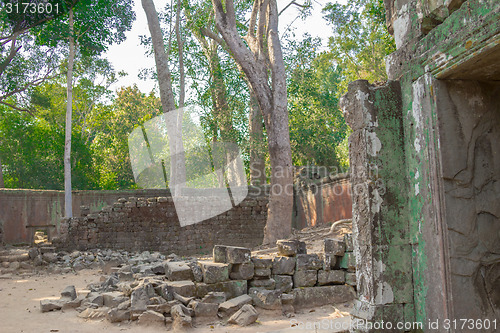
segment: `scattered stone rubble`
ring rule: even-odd
[[[193,327],[200,321],[218,322],[224,325],[228,323],[244,326],[254,323],[260,314],[256,309],[279,311],[287,317],[292,317],[297,309],[351,301],[354,297],[356,285],[351,237],[347,234],[343,240],[325,239],[323,252],[308,254],[304,242],[296,240],[278,240],[278,256],[252,256],[249,248],[216,245],[213,250],[213,261],[193,258],[181,258],[173,254],[165,257],[158,253],[144,252],[138,256],[126,257],[129,254],[103,251],[94,256],[94,261],[98,259],[100,253],[109,259],[103,267],[107,275],[101,276],[101,282],[87,286],[90,291],[85,295],[76,293],[73,285],[65,288],[59,300],[41,300],[40,305],[42,312],[73,308],[79,312],[78,316],[87,319],[107,318],[110,322],[137,321],[138,325],[151,325],[166,326],[175,330]],[[66,255],[66,263],[71,264],[71,255]],[[83,258],[77,262],[87,262]]]

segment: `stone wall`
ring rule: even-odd
[[[100,212],[90,213],[83,213],[84,216],[71,219],[61,226],[61,236],[56,245],[62,248],[82,250],[96,248],[116,249],[134,251],[150,250],[164,253],[189,254],[205,254],[210,252],[215,244],[244,246],[253,247],[261,244],[263,237],[263,230],[266,223],[268,196],[256,191],[250,193],[245,200],[232,209],[214,217],[198,223],[181,227],[177,215],[172,197],[130,198],[121,198],[111,206],[104,207]],[[209,197],[202,200],[210,200]]]
[[[351,168],[362,173],[352,173],[353,195],[353,224],[359,283],[358,298],[354,315],[371,321],[420,322],[424,331],[431,331],[427,323],[464,318],[477,321],[500,320],[500,213],[498,209],[500,198],[499,178],[500,162],[498,155],[500,138],[500,42],[500,2],[493,0],[446,1],[442,0],[385,0],[387,23],[396,40],[397,50],[386,59],[389,82],[383,86],[370,85],[365,81],[352,82],[342,104],[353,133],[350,139]],[[482,328],[481,332],[495,332],[497,327]],[[450,331],[460,332],[465,330],[457,326]]]
[[[301,178],[297,179],[295,183],[294,210],[294,216],[293,227],[297,229],[301,229],[309,226],[313,226],[330,223],[343,219],[350,219],[352,215],[351,187],[349,174],[340,174],[333,176],[327,176],[313,180]]]

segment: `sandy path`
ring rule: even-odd
[[[77,313],[73,310],[41,313],[39,303],[41,299],[50,298],[59,298],[60,293],[67,285],[75,285],[77,292],[84,292],[84,288],[90,283],[99,281],[99,274],[97,270],[84,270],[76,274],[31,276],[27,277],[14,277],[10,279],[0,279],[0,333],[15,333],[19,332],[36,333],[54,332],[69,333],[77,332],[88,333],[102,331],[114,333],[119,332],[164,332],[166,328],[149,328],[138,326],[136,322],[117,324],[112,324],[105,320],[86,320],[77,317]],[[284,317],[279,313],[259,310],[260,316],[257,324],[243,328],[231,325],[225,326],[218,324],[195,322],[196,328],[193,333],[218,332],[246,332],[250,333],[265,332],[314,332],[318,330],[304,328],[305,324],[326,320],[327,323],[348,321],[349,317],[339,318],[349,310],[350,304],[342,304],[337,307],[327,306],[311,310],[300,311],[295,317],[289,319]],[[321,332],[340,332],[341,330],[333,329],[321,330]],[[291,325],[299,323],[293,327]]]

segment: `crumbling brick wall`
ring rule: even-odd
[[[263,229],[266,222],[268,197],[263,195],[250,195],[233,209],[214,217],[192,225],[181,228],[172,197],[136,198],[120,199],[111,206],[106,207],[98,213],[83,214],[84,216],[71,219],[61,226],[61,236],[56,242],[58,246],[69,250],[74,249],[106,248],[133,251],[139,251],[150,250],[183,255],[190,254],[202,254],[209,253],[215,244],[232,245],[251,247],[261,244],[263,237]]]

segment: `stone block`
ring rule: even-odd
[[[184,308],[186,308],[184,306],[180,305],[174,305],[171,310],[171,315],[173,322],[173,327],[174,331],[180,331],[193,328],[192,327],[192,319],[191,317]]]
[[[253,278],[254,274],[254,265],[251,261],[247,263],[235,264],[232,265],[232,269],[230,274],[230,278],[234,280],[249,280]]]
[[[276,290],[280,290],[281,292],[286,293],[290,292],[293,288],[293,280],[292,276],[288,275],[273,275],[273,279],[275,280],[275,288]]]
[[[147,310],[140,315],[138,319],[138,325],[143,326],[154,326],[163,327],[165,324],[165,317],[161,314],[157,312],[149,310]]]
[[[340,259],[338,265],[341,268],[345,269],[349,272],[355,272],[356,268],[356,264],[355,257],[354,253],[350,252],[346,252],[343,257],[339,257]]]
[[[253,306],[249,304],[245,304],[244,306],[231,316],[228,322],[232,324],[236,324],[240,326],[247,326],[252,324],[256,321],[258,317],[258,313]]]
[[[106,316],[107,320],[113,323],[121,322],[130,320],[130,310],[121,310],[114,308],[106,312]]]
[[[203,282],[208,284],[226,281],[229,280],[229,264],[200,261],[199,264],[202,270],[203,278]]]
[[[107,292],[102,294],[103,300],[103,305],[112,308],[116,307],[121,303],[129,299],[123,293],[118,291],[113,291],[115,292]]]
[[[254,265],[255,269],[261,269],[259,268],[267,269],[265,268],[271,269],[272,267],[272,258],[260,257],[252,257],[251,259]]]
[[[278,250],[278,254],[282,256],[294,256],[298,254],[306,254],[307,252],[305,242],[300,241],[296,240],[278,240],[277,243]]]
[[[194,282],[190,281],[168,281],[170,282],[166,282],[167,287],[170,292],[179,294],[180,295],[184,297],[194,297],[196,294],[196,288]]]
[[[318,254],[297,254],[296,259],[296,269],[297,271],[304,270],[318,270],[322,268],[323,268],[323,263],[319,258]]]
[[[206,295],[205,295],[201,301],[201,302],[206,303],[211,303],[220,304],[226,301],[226,296],[224,292],[210,292]]]
[[[55,310],[59,310],[62,308],[63,304],[64,303],[59,300],[55,300],[45,299],[40,301],[40,306],[41,312],[47,312]]]
[[[318,271],[316,270],[299,270],[301,271],[296,271],[293,277],[293,283],[295,288],[304,287],[311,287],[317,284],[317,277]]]
[[[219,245],[215,245],[213,249],[213,261],[217,263],[227,263],[227,246]]]
[[[262,288],[266,289],[271,290],[275,289],[275,280],[271,278],[267,279],[254,279],[249,281],[249,284],[251,287]]]
[[[255,268],[254,272],[254,276],[257,277],[269,277],[271,274],[271,269],[269,268]]]
[[[296,258],[294,257],[278,256],[273,259],[272,274],[275,275],[293,275],[295,270],[296,264]]]
[[[252,299],[249,295],[245,294],[231,299],[219,305],[219,313],[220,313],[222,317],[229,317],[239,310],[243,305],[252,303]]]
[[[292,292],[294,296],[294,304],[295,308],[317,307],[329,304],[335,304],[349,302],[353,300],[356,295],[353,287],[346,285],[334,285],[330,286],[325,286],[302,288],[295,288]]]
[[[247,248],[239,247],[234,247],[228,246],[226,250],[226,255],[227,263],[234,264],[240,264],[250,262],[251,258],[251,250]]]
[[[77,295],[75,287],[72,284],[71,286],[67,286],[61,293],[61,298],[66,298],[64,299],[72,300],[76,299]]]
[[[193,270],[191,268],[186,262],[166,262],[164,265],[165,274],[167,279],[171,281],[177,281],[194,280]]]
[[[357,286],[356,273],[345,272],[345,283],[352,286]]]
[[[318,285],[323,286],[323,285],[340,284],[344,284],[345,282],[345,272],[342,270],[331,270],[327,271],[323,270],[319,270],[318,273]]]
[[[269,290],[257,288],[250,288],[248,295],[252,298],[254,305],[264,309],[271,310],[281,309],[281,299],[280,297],[282,293],[280,290]]]
[[[196,317],[214,317],[216,316],[218,312],[219,304],[217,303],[209,303],[194,301],[190,302],[190,307],[193,309],[195,318]]]
[[[230,299],[247,293],[247,280],[231,280],[229,281],[221,282],[212,284],[200,283],[196,283],[196,294],[197,298],[202,298],[211,292],[222,292],[226,295],[226,299]]]
[[[330,254],[336,256],[343,256],[346,250],[346,246],[345,242],[340,240],[334,239],[324,239],[323,248],[323,252],[326,254]]]

